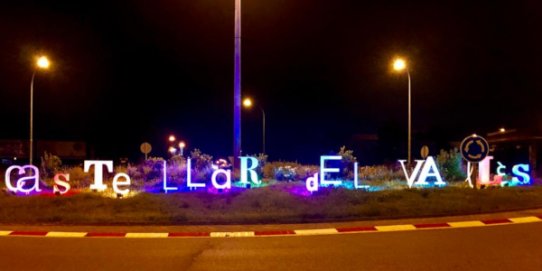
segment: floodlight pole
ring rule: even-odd
[[[30,125],[29,134],[29,164],[33,166],[33,147],[34,143],[33,132],[34,125],[33,124],[33,118],[34,112],[33,114],[34,94],[34,82],[36,71],[34,71],[31,78],[30,87],[30,122],[29,127]]]
[[[409,168],[412,164],[410,163],[412,162],[411,149],[412,140],[411,131],[411,119],[412,121],[411,114],[411,78],[410,73],[407,68],[408,84],[408,162]]]
[[[235,0],[235,28],[234,43],[235,47],[234,52],[234,132],[233,134],[234,138],[233,161],[234,168],[237,168],[238,162],[238,158],[241,154],[241,0]]]

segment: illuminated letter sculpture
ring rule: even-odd
[[[318,191],[319,184],[318,183],[318,173],[315,173],[314,176],[307,178],[306,182],[306,186],[307,190],[311,192],[311,193],[314,192]]]
[[[424,162],[424,160],[416,160],[416,165],[410,177],[404,163],[408,160],[399,160],[400,165],[401,164],[407,183],[410,189],[412,187]]]
[[[231,187],[231,170],[218,169],[213,172],[211,180],[213,185],[216,189],[230,189]],[[218,184],[216,179],[219,174],[222,174],[226,176],[226,183],[222,184],[223,185]]]
[[[341,185],[342,181],[338,180],[326,180],[326,173],[339,173],[341,169],[337,168],[326,168],[325,164],[327,160],[332,160],[339,161],[343,160],[341,156],[321,156],[320,161],[320,184],[323,186],[327,186],[332,185],[337,186]]]
[[[258,178],[257,172],[254,170],[258,167],[259,163],[257,159],[253,157],[239,157],[241,163],[240,170],[240,178],[241,178],[240,182],[245,185],[249,185],[248,174],[249,172],[251,181],[255,184],[260,184],[261,182]],[[249,167],[248,165],[248,161],[250,161],[251,166]]]
[[[113,170],[113,161],[102,161],[86,160],[88,161],[84,161],[84,172],[89,172],[90,168],[90,167],[94,165],[94,183],[90,185],[90,189],[100,191],[104,191],[107,187],[103,182],[103,166],[106,166],[107,172],[112,172]]]
[[[165,161],[163,161],[163,189],[166,194],[169,192],[167,191],[176,191],[179,189],[176,187],[169,187],[167,184],[167,162]],[[187,177],[188,175],[189,171],[188,173],[187,171]],[[189,158],[188,160],[190,160]]]
[[[436,178],[435,186],[442,186],[446,184],[442,179],[435,162],[432,156],[428,156],[426,160],[416,160],[416,165],[410,177],[407,170],[405,166],[405,160],[399,160],[406,178],[409,188],[412,188],[413,185],[428,186],[427,178],[432,177]],[[418,177],[416,182],[415,180],[418,174],[419,171],[420,173]]]
[[[56,194],[57,193],[62,194],[60,195],[67,193],[71,188],[70,184],[68,183],[70,179],[70,174],[65,174],[59,173],[55,175],[53,180],[54,180],[53,192]],[[59,186],[63,188],[62,190],[58,188],[60,187]],[[64,179],[63,181],[61,178],[61,177]]]
[[[113,189],[116,194],[120,194],[124,196],[126,196],[129,192],[129,188],[124,189],[120,189],[119,186],[129,186],[131,183],[130,177],[125,173],[119,173],[114,176],[112,184]],[[124,181],[120,182],[119,183],[119,178],[124,178]]]
[[[512,182],[521,184],[526,185],[530,184],[531,180],[529,173],[531,167],[527,164],[518,164],[513,167],[512,172],[516,177],[512,177]],[[518,178],[518,177],[522,177],[522,181]]]
[[[191,168],[191,160],[189,157],[187,160],[187,186],[190,188],[201,188],[206,187],[206,184],[204,183],[192,183]]]
[[[39,192],[41,191],[39,187],[39,171],[37,167],[32,165],[26,165],[24,166],[11,166],[6,170],[5,175],[5,184],[9,191],[15,192],[22,192],[28,194],[32,192],[32,191]],[[22,175],[25,174],[27,169],[29,169],[32,171],[32,175],[24,177],[18,179],[15,186],[12,185],[11,178],[11,172],[16,169],[18,170],[18,175]],[[31,188],[25,189],[26,181],[28,180],[32,180],[34,184]]]

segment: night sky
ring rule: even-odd
[[[358,134],[378,134],[383,154],[376,158],[364,153],[356,153],[359,159],[368,163],[405,156],[407,113],[407,77],[390,71],[393,56],[405,56],[409,61],[412,78],[414,146],[415,154],[422,143],[429,142],[438,148],[474,132],[482,134],[502,128],[542,128],[541,90],[542,84],[542,3],[536,0],[488,1],[243,0],[243,93],[251,97],[267,114],[267,149],[271,160],[296,160],[310,163],[345,144],[350,148],[360,149],[351,139]],[[232,153],[233,49],[234,0],[76,1],[7,1],[0,3],[0,111],[2,123],[0,139],[26,139],[28,135],[29,107],[29,86],[35,55],[46,53],[54,64],[52,71],[37,73],[35,84],[35,139],[84,140],[94,147],[99,158],[140,157],[139,146],[144,140],[150,142],[156,150],[150,155],[165,156],[167,136],[172,133],[185,140],[189,149],[198,148],[219,158]],[[243,111],[243,153],[252,154],[260,151],[262,116],[257,108]]]

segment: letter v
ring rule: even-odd
[[[399,160],[400,163],[402,167],[405,177],[406,177],[409,188],[411,188],[414,183],[417,176],[421,169],[424,162],[424,160],[416,160],[416,165],[411,175],[409,176],[406,168],[405,165],[406,160]]]

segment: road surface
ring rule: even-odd
[[[277,237],[227,238],[132,239],[120,238],[54,238],[32,237],[0,237],[0,270],[203,270],[358,270],[533,270],[542,271],[542,223],[522,224],[470,228],[427,230],[397,232]]]

